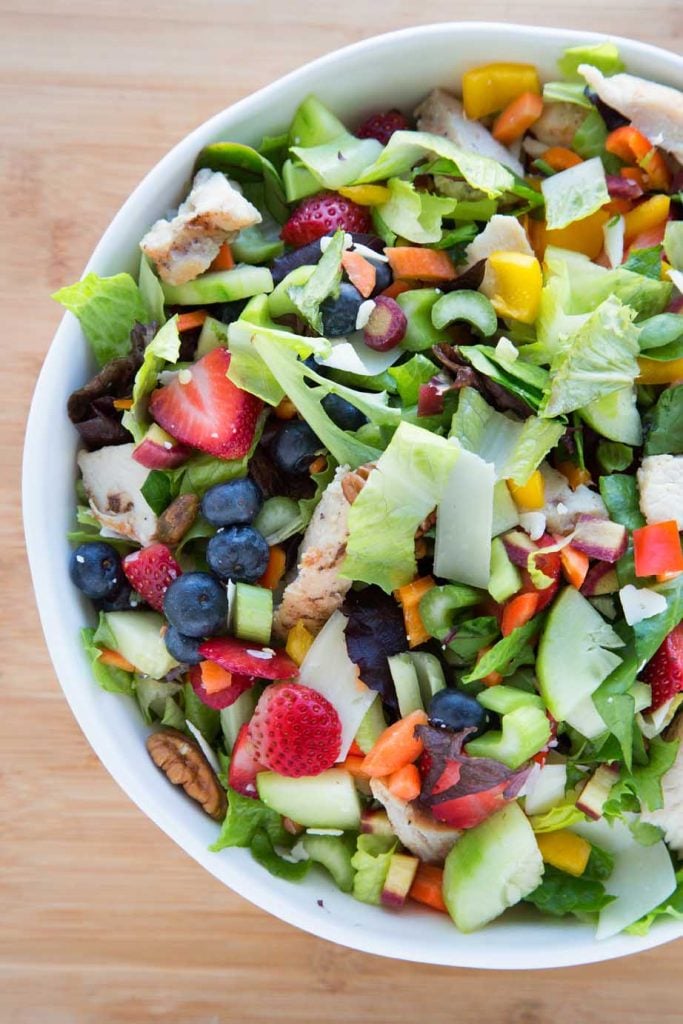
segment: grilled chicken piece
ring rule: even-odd
[[[143,546],[150,544],[154,538],[158,519],[141,493],[141,489],[149,473],[148,469],[133,460],[132,455],[135,445],[131,444],[107,446],[93,452],[80,451],[77,462],[82,473],[83,481],[92,511],[102,526],[120,536],[134,541]]]
[[[394,796],[385,784],[380,779],[371,779],[370,786],[373,797],[384,806],[393,830],[401,843],[424,863],[433,864],[442,864],[448,853],[462,833],[458,830],[438,822],[413,802],[407,802]]]

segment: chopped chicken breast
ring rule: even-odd
[[[429,864],[441,864],[461,834],[461,831],[439,822],[413,802],[407,802],[393,795],[387,786],[379,779],[371,779],[370,786],[373,797],[384,806],[393,830],[400,841],[407,849],[422,861]]]
[[[551,533],[565,535],[571,532],[577,523],[580,514],[598,515],[608,519],[608,512],[600,494],[582,484],[573,491],[562,473],[545,464],[540,468],[544,483],[545,504],[542,512],[546,519],[547,530]]]
[[[80,451],[77,459],[92,512],[102,526],[116,534],[146,546],[153,541],[157,525],[157,518],[140,491],[150,471],[131,458],[135,445],[131,444],[108,446],[93,452]]]
[[[557,146],[572,148],[574,135],[585,119],[587,112],[584,108],[572,103],[564,102],[546,103],[541,117],[533,124],[529,130],[538,141],[543,144],[544,149]]]
[[[644,457],[637,474],[640,496],[640,508],[649,525],[672,520],[676,520],[679,530],[683,530],[683,455],[662,454]]]
[[[418,130],[428,132],[446,137],[464,149],[497,160],[518,175],[523,175],[524,171],[522,164],[511,152],[494,139],[489,130],[478,121],[466,119],[461,102],[454,96],[440,89],[435,89],[415,111]]]

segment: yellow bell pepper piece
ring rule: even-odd
[[[585,871],[591,852],[591,846],[588,841],[568,830],[562,830],[535,835],[544,862],[549,864],[558,869],[579,878]]]
[[[541,510],[545,506],[544,483],[543,478],[539,470],[535,470],[524,485],[517,484],[511,479],[507,480],[507,485],[511,495],[519,511],[528,512]]]
[[[627,240],[633,238],[662,224],[668,218],[671,202],[670,197],[662,194],[656,194],[624,215],[625,225],[625,236]]]
[[[289,630],[286,643],[286,652],[295,663],[300,666],[314,641],[314,637],[301,620],[300,620]]]
[[[493,277],[491,301],[498,315],[529,324],[533,323],[538,315],[543,279],[540,263],[535,257],[522,253],[501,251],[493,253],[488,257],[487,267]]]
[[[523,93],[530,92],[540,94],[541,90],[538,72],[533,65],[518,63],[492,63],[469,70],[463,75],[462,88],[464,108],[467,118],[478,119],[502,110]]]
[[[367,184],[342,187],[338,189],[339,194],[362,206],[377,206],[387,202],[391,197],[391,192],[387,187],[379,185]]]
[[[589,471],[576,465],[570,461],[560,463],[555,467],[565,476],[572,489],[576,490],[580,485],[585,484],[587,485],[592,483],[591,475]]]
[[[683,358],[666,361],[659,361],[640,356],[638,360],[640,374],[636,379],[636,383],[643,384],[668,384],[683,380]]]
[[[548,245],[581,253],[595,260],[600,254],[604,246],[604,239],[603,228],[609,219],[609,214],[602,209],[584,218],[574,222],[561,229],[546,230],[544,223],[540,221],[540,229],[534,229],[539,233],[543,250]],[[538,253],[538,240],[536,234],[531,244]]]
[[[671,265],[666,260],[662,259],[660,279],[664,281],[669,281],[669,272],[673,269]]]

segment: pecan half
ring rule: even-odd
[[[157,520],[156,539],[160,542],[172,546],[177,545],[193,524],[198,513],[200,502],[197,495],[190,493],[179,496],[173,500]]]
[[[355,470],[352,470],[343,477],[341,484],[343,494],[349,504],[353,504],[363,488],[376,464],[374,463],[369,463],[359,467]]]
[[[174,729],[166,728],[150,735],[146,742],[147,749],[156,766],[165,773],[170,782],[176,785],[181,785],[189,797],[198,802],[206,813],[215,820],[222,821],[227,811],[227,800],[226,795],[213,770],[198,744],[195,740]]]

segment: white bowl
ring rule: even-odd
[[[89,666],[79,646],[78,631],[86,620],[86,605],[69,581],[67,570],[69,549],[65,536],[73,521],[76,435],[64,412],[67,395],[86,380],[93,367],[76,318],[66,314],[52,343],[38,381],[29,418],[24,456],[23,505],[29,559],[44,633],[61,686],[84,733],[105,766],[131,799],[192,857],[233,890],[279,918],[319,936],[356,949],[407,960],[454,966],[502,969],[554,967],[606,960],[651,948],[683,935],[683,923],[670,921],[656,926],[647,937],[620,936],[597,944],[592,929],[577,922],[544,918],[521,909],[474,935],[461,935],[447,917],[412,906],[397,914],[354,901],[317,873],[298,886],[273,878],[252,860],[248,851],[236,849],[208,853],[218,828],[192,802],[167,782],[150,761],[144,746],[146,729],[132,700],[100,691],[91,678]],[[149,224],[183,197],[197,151],[212,140],[227,139],[253,144],[287,126],[299,102],[312,91],[351,124],[376,110],[394,106],[409,110],[436,85],[458,89],[463,70],[493,60],[532,61],[546,79],[556,77],[555,61],[565,47],[604,39],[591,33],[483,23],[450,23],[409,29],[366,40],[317,60],[216,115],[179,143],[147,176],[120,210],[98,245],[86,269],[104,275],[138,268],[138,243]],[[683,60],[672,53],[625,39],[615,39],[630,71],[683,88]]]

